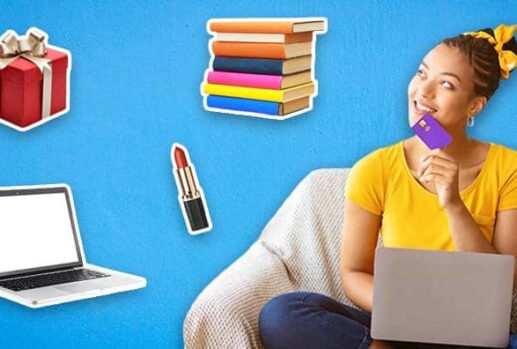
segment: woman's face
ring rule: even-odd
[[[409,122],[412,127],[425,113],[430,112],[445,128],[450,130],[464,128],[468,116],[472,114],[471,110],[474,100],[474,75],[473,68],[469,65],[468,60],[457,48],[449,47],[443,44],[439,44],[426,55],[408,86],[409,110]]]

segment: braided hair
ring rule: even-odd
[[[445,39],[441,43],[451,47],[458,48],[468,59],[470,64],[474,70],[474,91],[476,95],[482,96],[486,96],[488,100],[495,92],[499,86],[499,82],[501,75],[501,67],[500,69],[498,54],[493,45],[488,40],[481,38],[476,38],[469,35],[460,34],[454,37]],[[515,36],[503,46],[503,50],[509,50],[517,54],[517,43]],[[493,37],[495,32],[491,29],[482,29],[481,31],[485,32]]]

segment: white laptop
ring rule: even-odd
[[[34,308],[146,287],[146,280],[141,277],[87,264],[83,250],[71,190],[66,184],[53,185],[14,187],[0,187],[0,297]]]
[[[507,347],[509,338],[514,270],[514,257],[506,255],[390,248],[378,248],[375,257],[373,309],[372,313],[371,334],[373,339],[426,343],[457,345],[477,347]]]

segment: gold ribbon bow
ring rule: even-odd
[[[19,37],[14,31],[9,30],[0,37],[0,71],[5,68],[15,60],[21,57],[34,63],[43,74],[43,78],[42,119],[50,116],[51,106],[52,69],[51,60],[42,57],[46,54],[45,42],[47,34],[42,31],[35,28],[29,29],[24,37]]]
[[[501,70],[501,78],[508,79],[511,71],[517,66],[517,54],[509,50],[503,50],[504,44],[511,40],[513,37],[517,27],[517,25],[507,26],[501,23],[494,31],[494,36],[482,31],[474,32],[468,32],[463,35],[470,35],[476,38],[482,38],[487,40],[491,43],[495,45],[495,48],[499,56],[499,62]]]

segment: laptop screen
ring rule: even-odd
[[[69,266],[82,262],[76,243],[74,223],[71,208],[68,201],[66,187],[56,188],[40,189],[0,192],[0,277],[5,276],[47,269],[49,267],[62,267]]]

